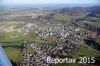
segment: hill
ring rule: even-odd
[[[65,8],[53,11],[55,12],[50,14],[49,14],[45,16],[40,16],[36,19],[39,20],[47,22],[49,21],[50,23],[50,21],[59,22],[70,22],[76,19],[82,18],[86,16],[86,10],[84,8],[80,7],[75,7],[71,8]]]

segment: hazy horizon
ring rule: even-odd
[[[39,5],[44,4],[44,5],[47,4],[51,4],[49,5],[56,4],[78,4],[76,5],[80,4],[78,5],[82,4],[84,4],[88,5],[86,4],[90,5],[88,4],[92,5],[90,4],[99,5],[100,3],[100,1],[98,0],[0,0],[0,3],[3,5],[17,5],[15,6],[19,5],[23,6],[24,5],[32,5],[36,4],[34,5],[38,4],[36,5],[41,4]]]
[[[27,7],[25,8],[29,7],[30,9],[30,7],[35,8],[58,8],[71,7],[89,7],[96,6],[100,6],[99,4],[29,4],[25,5],[2,5],[0,6],[13,8],[19,7],[17,8]]]
[[[71,7],[85,7],[98,6],[100,2],[98,1],[100,0],[82,0],[84,1],[80,0],[19,0],[21,1],[17,0],[0,0],[0,2],[1,6],[14,7],[27,7],[40,8],[58,8]]]

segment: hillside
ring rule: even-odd
[[[55,12],[50,14],[49,14],[45,16],[39,16],[37,20],[46,21],[46,22],[50,21],[59,22],[72,22],[74,20],[85,17],[86,15],[86,10],[84,8],[80,7],[75,7],[71,8],[65,8],[53,11]]]

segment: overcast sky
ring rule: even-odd
[[[27,4],[99,4],[99,2],[100,0],[1,0],[1,3],[4,4],[11,4],[9,5],[14,4],[19,4],[17,5],[22,4],[20,5]]]

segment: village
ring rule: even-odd
[[[20,64],[18,65],[23,66],[34,66],[32,65],[37,66],[53,66],[53,64],[51,63],[47,63],[47,59],[49,58],[53,59],[51,58],[61,58],[72,57],[72,55],[76,53],[78,50],[79,52],[80,46],[81,48],[81,43],[83,43],[82,39],[90,36],[91,34],[91,32],[87,31],[87,32],[83,34],[84,33],[78,33],[81,29],[82,31],[82,28],[76,25],[72,24],[68,26],[61,26],[47,27],[49,28],[45,27],[41,27],[36,24],[32,23],[29,23],[27,24],[23,27],[22,28],[14,29],[15,26],[10,26],[9,28],[5,28],[5,29],[1,31],[3,32],[10,32],[15,31],[20,33],[24,36],[28,34],[31,31],[35,33],[37,37],[38,36],[43,38],[41,39],[45,42],[43,43],[39,43],[32,41],[24,41],[23,46],[22,44],[21,50],[22,60],[20,60]],[[32,52],[29,52],[29,47],[33,49]],[[49,44],[50,41],[54,41],[54,43]]]
[[[22,60],[24,61],[21,61],[21,65],[19,66],[33,66],[31,65],[40,66],[53,66],[53,64],[51,63],[47,63],[47,58],[60,58],[71,57],[74,53],[78,51],[80,47],[82,42],[82,38],[81,38],[82,36],[86,37],[90,35],[89,34],[85,34],[81,35],[83,34],[78,35],[77,33],[80,29],[81,28],[74,25],[71,25],[67,27],[62,26],[58,27],[52,27],[45,29],[47,28],[43,28],[36,26],[38,25],[32,24],[27,24],[29,25],[25,26],[26,27],[22,29],[25,29],[20,31],[24,31],[24,34],[26,31],[26,35],[29,31],[34,31],[38,37],[39,36],[40,36],[46,39],[45,41],[46,41],[45,43],[41,43],[41,44],[34,42],[28,42],[28,44],[26,40],[26,43],[22,46],[24,46],[22,52],[23,59]],[[30,53],[27,51],[27,46],[29,46],[36,52]],[[50,40],[55,40],[55,41],[57,44],[55,45],[51,44],[51,45],[46,42]],[[51,36],[53,35],[58,37],[55,39],[53,39]]]

